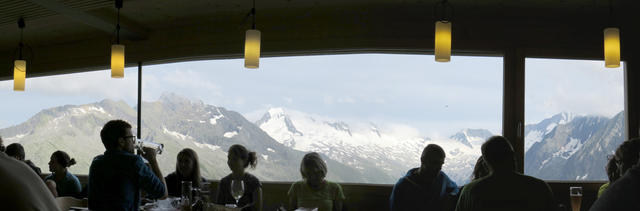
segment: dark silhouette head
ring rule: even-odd
[[[118,149],[126,151],[133,153],[133,146],[136,138],[132,136],[131,130],[132,126],[125,121],[121,120],[111,120],[104,125],[100,133],[101,140],[107,150],[114,150]]]
[[[64,172],[69,167],[76,164],[76,163],[75,159],[71,158],[70,157],[66,152],[62,151],[57,151],[52,154],[52,155],[48,164],[49,166],[49,170],[56,173],[59,172]]]
[[[5,152],[8,156],[16,158],[18,160],[23,161],[25,158],[25,151],[22,145],[18,143],[13,143],[9,145],[6,148]]]
[[[509,142],[505,137],[501,136],[493,136],[488,139],[481,147],[482,155],[485,163],[489,169],[491,173],[500,172],[511,172],[515,171],[515,153],[513,148]]]
[[[429,175],[434,175],[438,173],[441,169],[445,159],[445,153],[443,149],[439,146],[435,144],[428,144],[424,149],[421,156],[421,163],[420,172]]]
[[[620,177],[620,173],[617,165],[617,161],[615,157],[616,156],[610,156],[608,159],[608,161],[605,167],[610,184],[611,183],[615,181]]]
[[[477,160],[477,161],[474,167],[471,180],[476,180],[485,176],[489,175],[489,173],[490,173],[488,168],[486,165],[482,156],[480,156]]]
[[[176,168],[176,172],[183,180],[192,181],[193,187],[200,187],[201,177],[199,165],[199,160],[196,152],[189,148],[185,148],[178,153],[177,157]]]
[[[619,146],[615,153],[615,158],[617,162],[617,166],[621,177],[638,162],[640,150],[640,139],[635,138],[624,142]]]
[[[5,148],[3,140],[1,136],[0,137],[0,152],[5,152],[5,149],[7,148]]]
[[[300,165],[300,172],[305,182],[310,186],[315,188],[320,187],[324,180],[328,171],[326,164],[319,154],[315,152],[311,152],[306,154],[303,158]]]
[[[255,168],[257,164],[257,157],[255,152],[251,152],[247,150],[244,146],[237,144],[230,146],[228,153],[228,164],[231,170],[235,172],[238,171],[243,170],[248,167]]]

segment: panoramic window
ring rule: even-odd
[[[258,154],[258,168],[248,171],[264,181],[293,181],[301,179],[299,168],[302,156],[309,151],[319,152],[328,164],[328,179],[340,182],[393,184],[410,169],[418,167],[421,152],[428,143],[436,143],[443,147],[447,154],[443,171],[461,185],[469,181],[474,164],[480,155],[479,145],[488,137],[501,132],[502,100],[502,57],[454,57],[450,63],[435,63],[433,55],[365,54],[261,58],[259,69],[244,69],[242,59],[202,61],[145,66],[143,72],[142,139],[165,144],[165,152],[158,158],[165,175],[175,170],[176,155],[182,148],[193,148],[199,155],[202,175],[209,179],[219,179],[231,172],[226,163],[226,152],[232,144],[241,144]]]
[[[526,58],[525,113],[526,124],[525,129],[525,173],[542,179],[555,180],[607,180],[605,168],[608,158],[624,139],[624,89],[623,68],[617,68],[613,69],[605,68],[601,61],[545,59],[536,59]]]
[[[45,173],[50,173],[48,163],[52,153],[58,150],[64,151],[77,161],[76,165],[70,167],[69,172],[76,174],[88,174],[89,167],[93,158],[105,151],[99,135],[101,128],[110,119],[123,119],[131,123],[135,130],[137,122],[135,107],[137,103],[137,70],[133,68],[126,68],[124,79],[112,79],[108,70],[32,78],[26,79],[26,89],[23,93],[13,91],[13,80],[0,81],[0,99],[4,100],[0,108],[0,134],[6,146],[12,143],[20,143],[25,148],[25,158],[31,161]]]

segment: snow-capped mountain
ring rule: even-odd
[[[329,168],[328,179],[340,182],[393,183],[410,169],[419,166],[419,158],[424,147],[431,143],[440,145],[445,151],[447,156],[443,170],[461,186],[468,181],[476,161],[480,154],[480,145],[493,133],[483,129],[464,129],[446,138],[430,138],[421,136],[411,128],[391,127],[387,123],[347,122],[297,111],[278,108],[269,109],[255,124],[247,120],[240,113],[171,94],[165,94],[159,100],[152,102],[143,102],[142,138],[164,144],[166,150],[158,157],[163,172],[167,174],[175,169],[175,157],[180,150],[187,147],[194,149],[200,157],[201,171],[206,178],[217,179],[229,173],[226,163],[226,151],[232,144],[242,144],[259,154],[259,168],[250,171],[265,181],[290,181],[299,179],[299,163],[305,152],[314,151],[323,154]],[[622,112],[611,118],[596,116],[579,116],[563,113],[525,127],[526,144],[525,173],[545,179],[584,180],[606,178],[604,167],[607,155],[612,153],[623,140],[624,122],[624,113]],[[105,151],[98,135],[104,123],[112,119],[123,119],[133,124],[135,132],[136,109],[121,101],[104,100],[100,102],[82,105],[67,105],[43,110],[23,123],[0,130],[6,145],[17,142],[25,146],[26,157],[45,170],[51,154],[57,150],[66,151],[79,162],[69,170],[75,173],[86,174],[93,157]]]
[[[450,139],[457,140],[462,143],[470,147],[479,146],[483,143],[490,137],[494,135],[489,131],[485,129],[463,129],[463,130],[451,136]]]
[[[562,112],[551,117],[543,120],[541,122],[534,124],[530,124],[525,126],[525,152],[529,150],[531,146],[543,140],[544,136],[550,133],[559,125],[563,125],[568,123],[578,116],[574,114],[566,112]]]
[[[624,111],[611,118],[596,116],[574,116],[563,114],[559,114],[534,125],[527,125],[526,142],[529,147],[525,155],[525,173],[546,179],[567,180],[607,180],[605,169],[607,155],[612,154],[624,139]]]
[[[230,173],[226,163],[227,158],[226,151],[232,144],[242,144],[259,155],[258,168],[249,171],[264,181],[292,181],[301,179],[299,172],[299,164],[304,153],[286,146],[276,141],[253,123],[247,120],[239,113],[220,107],[205,104],[200,101],[192,100],[173,94],[165,94],[156,102],[143,102],[142,138],[164,144],[165,150],[158,158],[162,171],[167,174],[175,170],[176,156],[179,151],[187,147],[195,150],[199,156],[202,176],[212,179],[218,179]],[[87,174],[91,162],[94,157],[104,152],[104,147],[100,140],[99,133],[103,125],[108,121],[114,119],[123,119],[133,124],[135,133],[136,110],[122,101],[103,100],[97,103],[82,105],[68,105],[43,110],[23,123],[0,130],[6,145],[17,142],[25,146],[26,156],[46,172],[50,155],[57,150],[64,150],[79,163],[69,169],[72,173]],[[389,180],[381,171],[370,169],[364,172],[326,157],[327,164],[332,171],[327,174],[329,179],[341,182],[355,182],[382,183]]]
[[[480,154],[479,146],[492,134],[486,130],[465,129],[447,139],[434,140],[427,138],[383,130],[373,123],[355,123],[351,125],[341,121],[281,108],[270,108],[264,116],[255,123],[277,141],[285,145],[301,151],[313,151],[321,153],[335,160],[362,170],[370,168],[377,168],[382,170],[392,179],[386,183],[392,183],[405,173],[411,168],[418,167],[421,153],[425,146],[431,143],[438,144],[446,151],[447,157],[443,168],[446,173],[457,182],[463,184],[468,180],[476,160]]]

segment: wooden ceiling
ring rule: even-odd
[[[602,55],[602,29],[612,23],[621,26],[623,42],[623,57],[633,54],[636,44],[632,37],[637,37],[640,7],[633,1],[612,0],[615,15],[609,19],[609,0],[449,0],[454,9],[453,22],[453,54],[499,54],[506,49],[518,49],[533,57],[547,57],[601,59]],[[433,47],[434,9],[435,0],[256,0],[257,28],[262,31],[262,56],[274,56],[374,52],[407,53],[430,53]],[[28,77],[104,69],[108,69],[110,45],[114,39],[116,12],[113,1],[101,0],[3,0],[0,5],[0,81],[12,78],[12,62],[15,58],[20,34],[16,21],[22,16],[25,20],[24,41],[31,48],[29,52]],[[244,20],[253,3],[249,0],[161,0],[125,0],[121,15],[122,35],[126,50],[126,60],[129,67],[139,61],[149,64],[216,58],[241,58],[243,49],[244,31],[250,27],[250,20]]]

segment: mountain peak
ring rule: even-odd
[[[273,107],[275,108],[271,108],[266,112],[272,117],[286,116],[284,109],[285,108],[279,107]]]
[[[263,116],[263,117],[254,124],[258,125],[260,127],[265,124],[268,123],[273,120],[274,121],[279,121],[281,118],[283,122],[288,131],[292,133],[293,134],[302,135],[302,132],[298,131],[291,120],[287,115],[285,112],[284,108],[279,107],[269,108],[268,110]]]
[[[463,144],[468,145],[466,146],[472,147],[475,145],[480,145],[490,137],[495,135],[488,130],[484,129],[464,129],[449,137],[452,139],[457,140]]]
[[[562,112],[555,115],[550,118],[551,119],[559,124],[566,124],[570,122],[575,118],[579,116],[577,114],[569,112]]]

